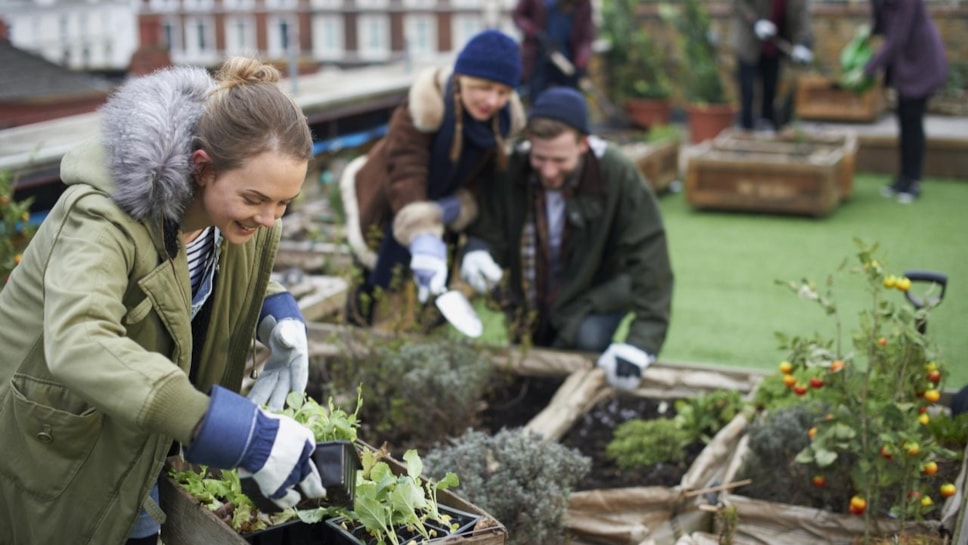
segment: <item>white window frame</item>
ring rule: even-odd
[[[185,27],[183,30],[185,38],[184,43],[184,52],[190,56],[201,58],[209,55],[216,51],[215,34],[215,27],[213,17],[206,15],[192,15],[185,18]],[[203,32],[204,45],[199,43],[199,29]]]
[[[342,14],[315,14],[312,21],[313,31],[313,57],[323,60],[330,61],[342,60],[346,55],[344,24],[344,18]]]
[[[425,59],[435,57],[438,53],[438,47],[437,16],[433,13],[422,12],[406,15],[404,22],[407,54],[414,59]],[[419,39],[422,34],[425,38],[422,43]]]
[[[390,34],[390,20],[387,14],[360,14],[357,20],[358,54],[361,59],[373,61],[383,61],[388,59],[391,53]]]
[[[285,58],[290,53],[287,49],[283,47],[283,43],[289,43],[289,39],[283,40],[281,25],[284,21],[287,26],[287,31],[293,29],[296,31],[291,37],[298,48],[298,18],[293,14],[277,14],[268,16],[267,20],[266,37],[267,41],[266,48],[267,53],[270,58]]]
[[[237,13],[226,15],[224,22],[225,54],[230,56],[239,55],[258,55],[257,46],[256,22],[253,15]],[[239,38],[240,31],[243,36]]]

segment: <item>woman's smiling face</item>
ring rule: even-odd
[[[243,244],[251,238],[259,227],[271,227],[284,213],[287,207],[299,194],[307,172],[308,162],[269,150],[250,158],[239,168],[213,174],[209,173],[200,177],[198,192],[210,224],[216,226],[230,243]],[[205,159],[205,151],[196,151],[196,161]]]
[[[475,121],[487,121],[497,112],[504,108],[510,99],[513,89],[506,85],[489,80],[464,76],[459,76],[462,106]]]

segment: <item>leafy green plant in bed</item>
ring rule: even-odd
[[[384,450],[374,451],[365,450],[361,455],[363,468],[358,476],[354,509],[343,513],[345,520],[362,524],[379,545],[399,545],[398,529],[402,528],[409,532],[418,534],[426,540],[441,536],[432,535],[424,523],[428,520],[434,520],[447,526],[450,522],[446,515],[441,513],[437,501],[437,492],[460,484],[456,474],[449,472],[436,482],[422,479],[423,463],[415,450],[408,450],[403,457],[407,471],[400,475],[395,475],[388,464],[382,460],[387,454]]]
[[[687,447],[698,441],[707,444],[717,432],[741,412],[749,409],[738,391],[718,390],[675,401],[676,414],[673,418],[633,419],[616,426],[613,439],[606,448],[606,455],[614,460],[623,469],[646,467],[661,463],[680,464],[685,461]]]

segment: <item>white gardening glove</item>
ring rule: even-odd
[[[410,267],[418,288],[418,299],[421,303],[425,303],[431,294],[436,295],[444,293],[447,279],[446,246],[439,237],[427,233],[416,237],[411,241],[409,248],[411,255]]]
[[[607,382],[614,388],[624,390],[633,390],[637,388],[641,380],[644,371],[655,359],[642,350],[632,345],[624,343],[612,343],[598,359],[597,365],[605,370]]]
[[[285,318],[277,322],[273,316],[267,315],[260,324],[258,336],[271,351],[262,372],[257,379],[248,396],[250,400],[259,405],[268,404],[269,410],[278,411],[284,407],[287,395],[291,392],[305,393],[308,380],[309,359],[306,326],[302,321],[294,318]]]
[[[225,469],[238,468],[240,478],[254,480],[263,495],[281,508],[293,507],[301,500],[301,494],[311,498],[325,497],[327,493],[317,469],[311,458],[316,443],[313,431],[287,416],[270,414],[242,396],[216,385],[212,392],[210,405],[198,428],[195,438],[185,451],[185,459],[190,462]]]
[[[802,45],[796,45],[792,48],[791,55],[791,59],[795,62],[806,65],[811,63],[813,59],[813,54],[810,49]]]
[[[500,282],[503,276],[503,271],[499,265],[495,262],[488,251],[484,250],[475,250],[467,253],[464,257],[461,266],[460,272],[462,279],[466,282],[479,294],[487,294],[495,286]]]
[[[757,37],[761,40],[766,40],[777,35],[777,26],[772,22],[765,19],[759,19],[754,25],[754,31]]]

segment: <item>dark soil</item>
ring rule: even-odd
[[[493,434],[505,428],[512,429],[524,426],[547,407],[553,397],[564,381],[564,377],[543,377],[509,374],[499,377],[500,383],[495,386],[485,399],[485,406],[482,416],[482,428]]]
[[[681,465],[661,464],[634,470],[620,469],[615,462],[605,456],[606,447],[612,439],[615,427],[631,419],[671,418],[675,415],[672,402],[626,395],[621,395],[601,402],[577,421],[561,442],[566,446],[577,449],[592,460],[592,469],[577,485],[577,490],[585,490],[653,486],[673,487],[679,484],[685,472],[702,450],[704,445],[698,442],[688,447],[686,458]]]
[[[680,483],[682,476],[701,451],[704,445],[698,442],[688,448],[686,459],[682,465],[662,464],[637,470],[623,470],[605,456],[605,450],[618,424],[636,418],[648,419],[674,417],[673,403],[627,395],[622,395],[601,402],[576,421],[573,427],[560,441],[563,445],[577,450],[592,460],[592,469],[577,485],[576,490],[587,490],[645,486],[675,486]],[[548,405],[564,379],[560,378],[509,376],[506,385],[493,391],[483,415],[483,428],[495,433],[503,428],[514,428],[524,426]]]

